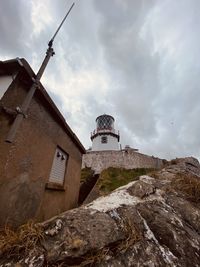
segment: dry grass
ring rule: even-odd
[[[173,189],[174,189],[183,193],[186,197],[188,199],[194,202],[200,202],[200,179],[191,174],[177,174],[175,179],[172,184]]]
[[[153,171],[148,174],[148,175],[153,178],[158,179],[160,178],[160,173],[157,171]]]
[[[107,256],[109,253],[109,248],[104,248],[102,249],[101,249],[95,252],[96,253],[91,253],[91,254],[86,256],[83,260],[80,265],[77,265],[81,267],[90,266],[94,266],[99,263],[100,263],[104,260],[105,260]]]
[[[16,231],[12,230],[9,226],[5,226],[5,228],[4,229],[0,231],[0,254],[4,254],[5,253],[8,255],[18,255],[23,252],[25,252],[25,253],[29,250],[35,248],[38,242],[43,239],[43,232],[40,226],[37,225],[33,222],[31,221],[19,227]]]
[[[119,243],[117,247],[117,252],[125,253],[128,248],[129,248],[141,239],[141,234],[135,224],[131,222],[131,221],[128,217],[127,219],[122,221],[122,227],[123,231],[125,234],[126,238]]]

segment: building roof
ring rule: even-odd
[[[63,116],[49,95],[43,86],[40,81],[39,86],[40,87],[36,90],[37,94],[39,92],[40,96],[44,101],[48,108],[53,113],[55,117],[57,122],[62,126],[65,131],[72,139],[76,145],[79,149],[81,153],[85,153],[86,152],[84,146],[83,146],[78,138],[68,125]],[[31,82],[33,80],[31,79],[36,77],[36,75],[32,69],[27,61],[23,58],[15,58],[17,59],[13,59],[5,61],[0,61],[0,76],[5,75],[12,75],[17,72],[21,70],[21,71],[25,71],[28,76]]]
[[[106,114],[103,114],[101,115],[96,118],[96,123],[98,119],[99,121],[100,118],[109,117],[114,121],[115,121],[114,117],[110,115]]]

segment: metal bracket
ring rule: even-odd
[[[38,88],[39,90],[40,86],[40,81],[38,81],[33,77],[32,76],[32,80],[35,86],[35,88]]]
[[[20,107],[16,107],[15,109],[4,107],[6,106],[1,106],[1,109],[7,114],[11,116],[16,117],[18,113],[19,114],[22,114],[25,119],[26,117],[27,119],[28,115],[24,113]]]
[[[10,108],[4,107],[6,106],[1,106],[0,109],[1,110],[5,113],[11,116],[16,117],[17,113],[17,111]]]
[[[24,118],[28,118],[28,115],[24,113],[22,109],[21,108],[17,106],[15,110],[16,110],[17,114],[22,114]]]

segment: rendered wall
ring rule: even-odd
[[[99,173],[104,169],[108,168],[109,167],[114,167],[130,169],[137,168],[160,168],[162,165],[162,160],[158,158],[153,157],[146,155],[130,150],[124,151],[126,150],[122,150],[118,151],[107,151],[89,152],[83,156],[82,164],[82,168],[88,167],[92,168],[95,172],[95,173]]]
[[[94,151],[111,150],[119,150],[118,138],[117,140],[117,138],[107,134],[103,135],[100,135],[94,138],[92,144],[92,150]],[[107,143],[101,143],[101,138],[102,136],[106,136],[107,138]]]
[[[8,132],[13,122],[13,118],[2,111],[0,113],[0,227],[8,222],[15,226],[25,223],[29,219],[35,219],[39,222],[71,208],[76,207],[78,199],[82,155],[80,151],[58,122],[56,118],[45,105],[42,98],[36,93],[31,103],[28,113],[28,118],[23,120],[15,139],[14,143],[6,143],[5,140]],[[64,190],[62,191],[51,189],[47,189],[45,186],[48,181],[56,148],[59,145],[63,150],[69,154],[69,158],[65,175]],[[27,92],[21,84],[16,80],[12,88],[9,88],[0,102],[0,104],[13,109],[17,106],[21,104]]]

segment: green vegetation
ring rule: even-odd
[[[153,170],[151,169],[141,168],[133,169],[115,168],[111,167],[107,169],[102,171],[98,180],[97,185],[99,189],[102,194],[106,194],[112,191],[121,186],[125,185],[130,182],[136,180],[137,180],[140,175],[144,175]]]
[[[81,183],[85,182],[92,177],[93,177],[94,173],[94,171],[90,168],[85,168],[81,170]]]

